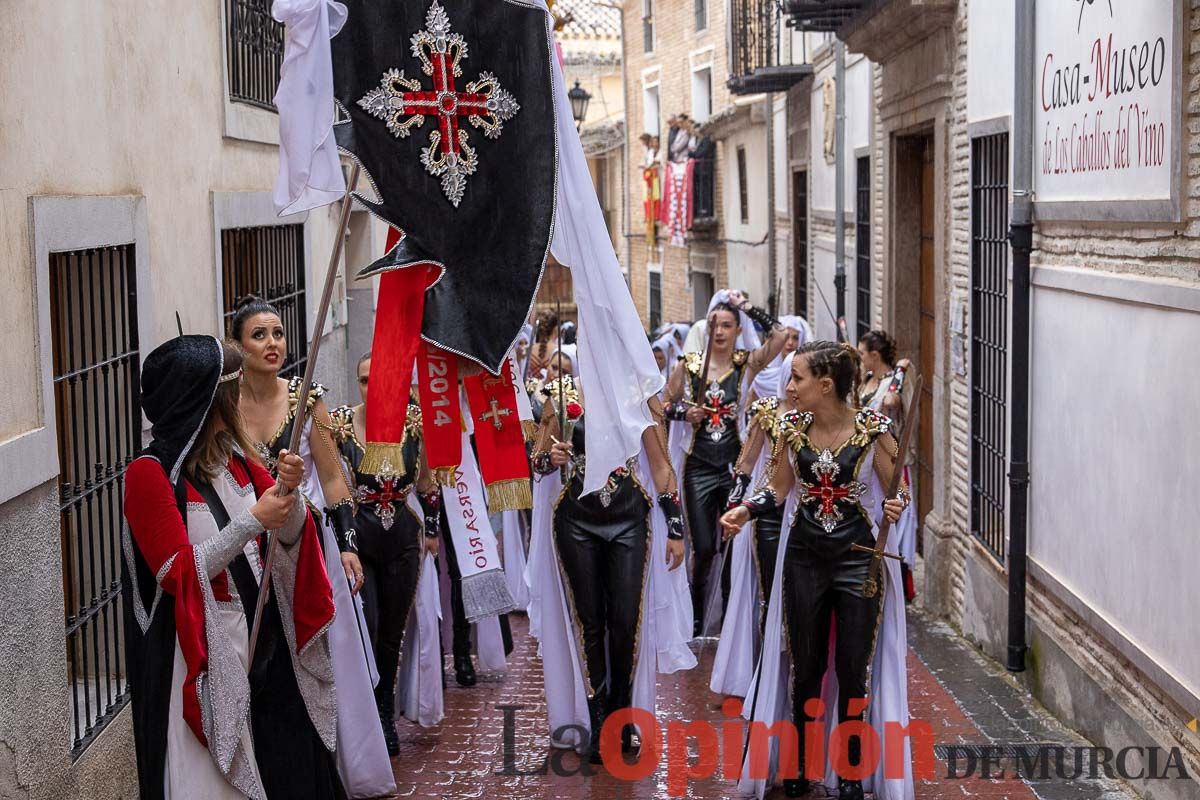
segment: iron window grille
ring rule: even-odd
[[[745,147],[738,146],[736,152],[740,218],[742,224],[749,224],[748,180]]]
[[[240,301],[248,295],[255,295],[274,305],[279,311],[288,342],[288,352],[280,374],[285,377],[304,373],[308,352],[307,310],[303,225],[288,225],[226,229],[221,232],[223,288],[223,322],[226,335],[232,335],[232,320]]]
[[[662,325],[662,274],[658,272],[649,272],[649,326],[651,331],[655,331]]]
[[[704,31],[707,27],[707,0],[694,0],[695,28],[696,31]]]
[[[856,211],[855,224],[856,240],[855,245],[856,267],[856,331],[859,339],[870,330],[870,290],[871,286],[870,219],[871,212],[870,193],[870,157],[861,157],[856,160]]]
[[[71,716],[73,758],[77,757],[130,700],[124,655],[125,615],[121,593],[124,472],[141,448],[141,413],[134,245],[51,253],[49,263],[54,402],[59,463],[59,506],[65,616],[65,636]]]
[[[275,111],[274,96],[278,87],[280,70],[284,55],[284,26],[271,17],[269,0],[226,0],[228,78],[230,99],[269,110]]]
[[[972,187],[971,200],[971,359],[970,382],[971,414],[971,479],[970,506],[972,534],[1003,564],[1005,558],[1007,353],[1008,279],[1008,133],[1001,133],[973,140],[971,154]]]
[[[807,317],[809,313],[809,287],[808,208],[808,171],[795,172],[793,189],[795,201],[793,211],[795,237],[794,262],[794,293],[795,313]]]

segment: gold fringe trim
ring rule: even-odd
[[[359,468],[361,472],[382,477],[403,477],[406,473],[403,454],[403,443],[368,442],[364,450],[364,456]]]
[[[457,473],[460,465],[454,465],[446,467],[440,467],[433,470],[433,476],[435,483],[441,486],[448,487],[454,487],[457,483]]]
[[[532,442],[536,437],[538,430],[538,423],[532,420],[521,420],[522,429],[526,442]]]
[[[511,510],[531,509],[533,504],[532,497],[531,480],[526,478],[498,481],[486,486],[488,497],[488,513],[498,513]]]

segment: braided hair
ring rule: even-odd
[[[829,377],[833,382],[835,391],[842,400],[853,405],[850,399],[858,396],[861,365],[861,357],[856,348],[846,343],[839,343],[828,341],[816,341],[800,345],[795,355],[806,357],[809,369],[815,377]]]
[[[235,341],[241,341],[245,323],[254,316],[265,313],[272,314],[283,319],[277,307],[257,295],[249,294],[240,299],[232,319],[230,335]]]
[[[889,367],[893,367],[896,362],[896,343],[893,337],[881,328],[866,332],[861,338],[860,343],[870,352],[878,353],[883,363]]]

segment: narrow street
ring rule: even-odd
[[[665,759],[651,779],[633,783],[618,780],[601,768],[589,767],[573,753],[549,750],[541,667],[523,615],[511,616],[516,644],[507,675],[480,675],[479,685],[468,690],[455,685],[452,672],[447,671],[446,718],[439,727],[427,730],[401,723],[401,753],[394,763],[400,797],[455,799],[484,798],[534,800],[637,800],[669,797]],[[1084,776],[1074,780],[1051,777],[1044,781],[984,779],[978,766],[966,777],[967,747],[1028,745],[1087,746],[1016,687],[995,664],[980,657],[946,625],[929,620],[919,609],[909,612],[909,695],[912,718],[930,723],[935,734],[936,777],[916,782],[917,800],[979,797],[1000,800],[1118,800],[1136,797],[1116,782]],[[715,646],[698,647],[702,662],[696,669],[659,679],[659,724],[705,720],[717,725],[729,722],[707,685]],[[689,782],[686,798],[740,797],[732,781],[715,777]],[[506,757],[503,706],[514,706],[515,733]],[[967,746],[957,752],[957,777],[950,777],[946,746]],[[548,753],[552,764],[545,774],[531,774],[544,769]],[[999,766],[1013,772],[1012,760],[1004,759]],[[767,797],[783,797],[778,788]]]

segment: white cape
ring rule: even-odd
[[[532,601],[530,610],[531,632],[536,628],[543,667],[551,744],[556,747],[581,749],[587,742],[576,734],[591,731],[582,661],[552,530],[553,499],[561,488],[558,471],[541,479],[535,493],[544,501],[535,506],[529,567]],[[683,566],[669,572],[665,559],[667,537],[665,518],[656,504],[650,513],[650,541],[633,683],[632,706],[655,713],[657,673],[668,674],[696,666],[696,657],[688,645],[692,628],[692,613],[687,576]],[[644,453],[638,466],[638,477],[646,487],[650,472]],[[556,739],[554,733],[567,725],[579,726]]]
[[[886,723],[893,722],[906,727],[909,722],[906,661],[907,651],[905,606],[899,568],[896,560],[884,558],[883,612],[870,673],[870,702],[865,719],[883,738]],[[760,661],[751,684],[744,711],[745,718],[771,726],[778,720],[791,720],[790,649],[784,630],[781,591],[788,536],[796,510],[796,494],[793,490],[787,500]],[[905,737],[903,744],[905,772],[903,778],[884,778],[882,757],[874,774],[864,781],[865,792],[874,792],[877,800],[914,800],[910,741]],[[860,476],[870,476],[864,482],[868,487],[861,500],[862,507],[872,511],[872,530],[877,537],[884,491],[873,469],[874,448],[870,449],[862,464]],[[748,777],[748,758],[743,761],[744,776],[738,783],[739,790],[762,797],[773,783],[778,782],[779,756],[778,739],[772,738],[770,746],[770,779]],[[831,668],[826,674],[822,697],[826,704],[826,729],[831,729],[836,723],[836,677]],[[837,778],[828,762],[825,771],[825,785],[836,789]],[[895,552],[894,541],[889,537],[888,552]]]

